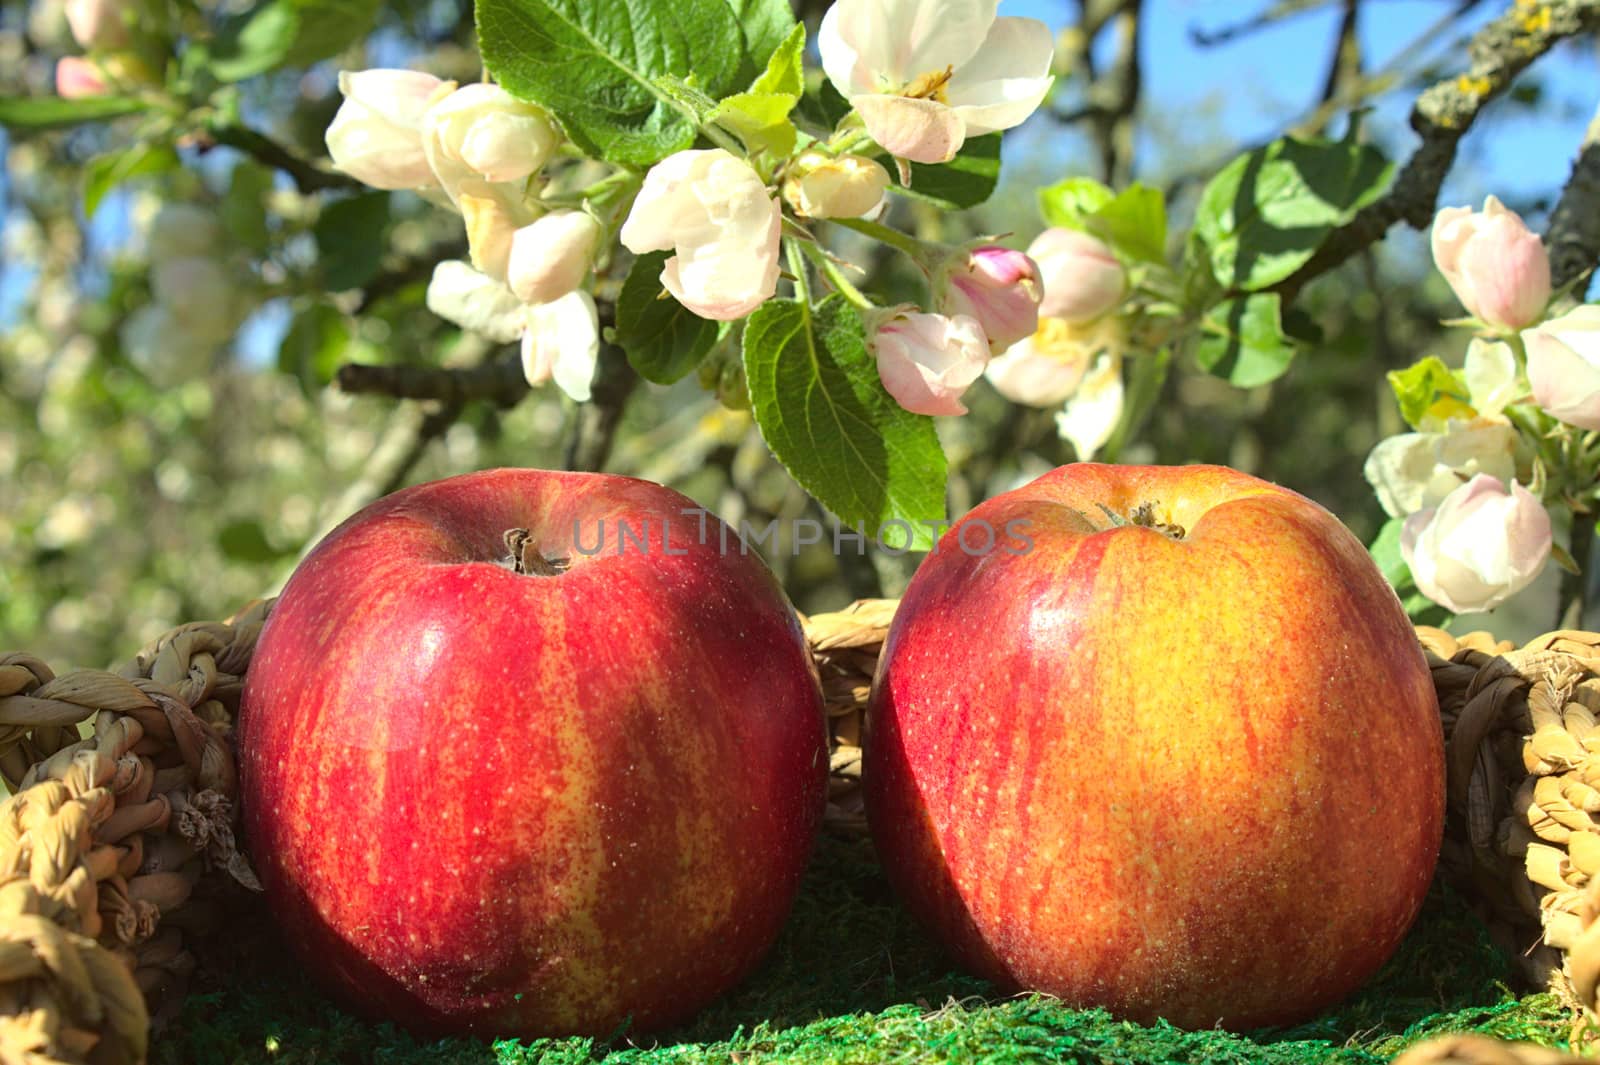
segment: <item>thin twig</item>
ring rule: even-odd
[[[1327,272],[1382,238],[1400,220],[1419,230],[1431,225],[1440,187],[1454,162],[1459,142],[1486,105],[1507,90],[1520,73],[1562,40],[1600,28],[1600,0],[1552,0],[1540,5],[1516,4],[1473,36],[1468,46],[1472,64],[1466,72],[1433,85],[1422,94],[1412,111],[1411,124],[1423,140],[1384,196],[1359,212],[1352,221],[1334,232],[1307,264],[1274,288],[1289,300],[1310,280]]]
[[[208,127],[206,134],[214,144],[230,147],[245,153],[262,163],[288,174],[302,194],[328,189],[342,189],[359,190],[367,187],[348,175],[322,169],[259,131],[239,125],[217,123]]]
[[[1211,48],[1230,43],[1241,38],[1272,27],[1285,20],[1328,6],[1331,0],[1280,0],[1268,8],[1242,21],[1209,31],[1192,24],[1188,28],[1188,35],[1192,43],[1198,48]]]
[[[482,400],[504,407],[514,406],[530,391],[519,358],[512,354],[476,366],[443,368],[403,365],[380,365],[349,363],[338,368],[335,381],[340,390],[352,394],[379,394],[399,399],[432,400],[456,404]]]

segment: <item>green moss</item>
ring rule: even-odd
[[[153,1060],[161,1065],[285,1063],[291,1065],[370,1062],[379,1065],[707,1065],[711,1063],[819,1065],[884,1062],[1057,1063],[1252,1063],[1256,1065],[1308,1065],[1313,1062],[1377,1063],[1433,1033],[1468,1030],[1562,1047],[1568,1024],[1553,995],[1516,996],[1504,983],[1510,968],[1462,902],[1436,886],[1416,926],[1395,957],[1365,990],[1313,1022],[1292,1028],[1237,1035],[1122,1023],[1099,1011],[1072,1010],[1042,996],[994,997],[985,983],[955,972],[894,902],[867,845],[829,838],[824,841],[790,923],[761,971],[682,1030],[654,1039],[504,1041],[492,1045],[468,1040],[421,1041],[390,1026],[358,1022],[307,990],[305,980],[278,951],[245,943],[214,968],[235,974],[192,995],[182,1014],[158,1036]]]

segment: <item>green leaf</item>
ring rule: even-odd
[[[1196,349],[1196,362],[1205,370],[1228,380],[1238,388],[1252,388],[1270,382],[1286,371],[1297,349],[1282,332],[1280,298],[1275,292],[1226,300],[1209,310],[1202,321],[1202,334]]]
[[[1227,288],[1250,291],[1269,287],[1287,278],[1307,262],[1335,228],[1349,221],[1359,209],[1376,199],[1388,184],[1394,169],[1374,147],[1349,142],[1304,141],[1286,137],[1234,159],[1206,185],[1197,208],[1195,229],[1209,249],[1214,277]]]
[[[217,533],[217,544],[226,557],[237,561],[257,563],[274,561],[295,553],[294,549],[278,549],[271,545],[260,522],[247,519],[230,522]]]
[[[313,229],[325,286],[331,293],[362,287],[377,273],[385,246],[383,235],[389,219],[390,196],[387,192],[378,191],[355,195],[329,203],[322,210]]]
[[[950,209],[964,209],[982,204],[992,195],[1000,174],[1000,134],[991,134],[968,140],[955,159],[941,165],[910,163],[912,178],[910,186],[891,185],[892,190],[903,195]]]
[[[85,216],[92,216],[106,195],[116,187],[132,179],[175,170],[181,163],[171,147],[163,143],[144,142],[125,149],[117,150],[95,157],[85,166],[83,205]]]
[[[751,70],[758,71],[768,67],[775,53],[784,47],[797,25],[789,0],[727,0],[741,29],[748,63]]]
[[[211,75],[226,83],[253,77],[284,66],[304,66],[334,56],[367,33],[378,16],[380,0],[268,0],[224,22],[211,51],[207,68]]]
[[[311,396],[331,381],[342,362],[350,340],[349,329],[344,317],[336,308],[324,303],[314,303],[300,310],[280,346],[278,357],[278,370],[296,378],[307,395]]]
[[[1166,258],[1167,218],[1163,194],[1157,189],[1135,182],[1120,193],[1115,193],[1107,186],[1090,178],[1072,178],[1041,189],[1038,193],[1040,213],[1048,225],[1087,232],[1128,257],[1161,264]]]
[[[797,138],[797,130],[787,117],[798,101],[798,96],[784,93],[759,94],[752,92],[736,94],[721,101],[709,115],[709,119],[736,134],[751,153],[768,150],[777,158],[787,158],[793,151]]]
[[[744,88],[765,63],[752,67],[747,57],[746,33],[728,2],[681,4],[666,0],[476,0],[480,47],[488,70],[511,94],[543,105],[561,120],[569,137],[584,153],[618,163],[648,165],[690,146],[697,136],[697,121],[658,79],[694,76],[693,88],[715,100]],[[790,31],[786,25],[772,47]]]
[[[1087,218],[1115,199],[1115,193],[1109,186],[1088,177],[1068,178],[1053,185],[1040,188],[1037,193],[1038,204],[1041,216],[1048,226],[1061,227],[1077,230],[1087,230]]]
[[[228,189],[219,203],[219,216],[229,237],[240,246],[257,251],[265,251],[269,242],[267,199],[274,185],[274,170],[246,159],[235,164],[232,170]]]
[[[46,97],[0,97],[0,124],[14,129],[37,130],[64,127],[88,122],[108,120],[144,111],[148,106],[143,100],[118,96],[102,96],[71,99],[50,96]]]
[[[750,87],[750,92],[757,95],[770,94],[786,94],[798,98],[804,91],[803,55],[806,39],[805,25],[796,24],[768,60],[764,72]]]
[[[1379,531],[1368,550],[1374,562],[1395,591],[1413,624],[1441,626],[1455,617],[1449,610],[1435,603],[1417,590],[1413,576],[1401,552],[1401,535],[1404,519],[1390,518]]]
[[[619,294],[616,307],[615,340],[623,349],[631,366],[646,380],[666,386],[678,381],[696,368],[720,337],[718,323],[695,315],[665,292],[659,278],[664,262],[670,253],[663,251],[640,256],[633,264]]]
[[[748,319],[742,343],[752,411],[770,450],[808,492],[848,525],[862,524],[870,537],[891,520],[910,524],[912,548],[925,549],[933,545],[932,529],[920,523],[944,518],[947,465],[932,418],[904,411],[885,391],[869,351],[859,311],[836,294],[812,309],[795,300],[768,300]]]
[[[1424,417],[1442,397],[1463,404],[1469,403],[1469,392],[1463,380],[1436,356],[1429,356],[1402,370],[1387,373],[1387,379],[1396,397],[1403,419],[1414,428],[1420,428]]]

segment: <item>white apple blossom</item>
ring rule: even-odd
[[[128,6],[125,0],[65,0],[64,11],[72,36],[85,50],[103,50],[121,47],[127,43],[130,35],[127,20]]]
[[[173,322],[197,343],[219,344],[231,337],[241,317],[241,300],[239,291],[229,272],[213,258],[196,256],[162,260],[153,264],[151,271],[151,290],[156,302],[166,309]]]
[[[1514,480],[1509,485],[1490,475],[1480,473],[1451,492],[1438,506],[1412,514],[1402,528],[1401,551],[1420,592],[1456,614],[1492,609],[1532,583],[1550,555],[1552,540],[1549,514],[1534,495]]]
[[[1123,354],[1126,346],[1126,331],[1122,321],[1113,317],[1104,317],[1085,324],[1076,324],[1060,318],[1041,318],[1036,333],[1020,340],[990,362],[985,375],[996,390],[1011,401],[1035,407],[1046,408],[1062,404],[1076,391],[1096,358],[1103,353]]]
[[[1600,305],[1586,304],[1523,334],[1527,350],[1527,371],[1535,401],[1559,421],[1588,430],[1600,430]]]
[[[1071,442],[1080,461],[1089,461],[1110,439],[1122,415],[1124,404],[1124,388],[1121,372],[1122,354],[1117,350],[1101,350],[1056,419],[1058,434]]]
[[[421,117],[422,144],[429,164],[450,200],[457,201],[466,182],[497,184],[524,182],[543,166],[560,142],[560,135],[549,114],[538,105],[518,100],[496,84],[476,83],[461,87],[434,102]]]
[[[1371,451],[1364,466],[1364,475],[1373,487],[1386,514],[1398,519],[1437,505],[1464,482],[1480,474],[1504,481],[1515,476],[1516,430],[1503,419],[1451,420],[1443,431],[1404,433],[1381,440]]]
[[[734,321],[747,315],[776,292],[782,211],[752,166],[723,149],[683,150],[656,164],[647,174],[619,236],[622,243],[636,254],[669,249],[676,253],[666,261],[660,277],[664,286],[680,303],[702,318]]]
[[[783,184],[783,197],[800,216],[815,218],[857,218],[871,215],[881,207],[890,179],[888,172],[874,160],[858,155],[829,156],[822,152],[807,151],[789,164]]]
[[[1431,248],[1437,266],[1469,313],[1487,324],[1509,330],[1531,325],[1539,319],[1552,292],[1549,256],[1539,237],[1529,230],[1519,215],[1490,195],[1480,213],[1465,207],[1444,208],[1437,213],[1431,232]]]
[[[427,307],[434,313],[470,331],[502,343],[520,340],[523,371],[532,386],[552,380],[577,402],[590,399],[590,384],[596,367],[599,344],[598,316],[593,299],[587,291],[574,291],[548,303],[525,303],[506,285],[459,261],[444,261],[436,266],[426,294]]]
[[[335,167],[367,185],[382,189],[419,189],[439,183],[425,153],[422,135],[422,117],[432,103],[452,92],[455,84],[419,71],[397,69],[339,72],[339,88],[345,98],[324,136]]]
[[[1499,417],[1506,407],[1518,398],[1522,390],[1519,380],[1515,355],[1507,342],[1473,338],[1468,345],[1462,375],[1467,386],[1472,407],[1479,416],[1489,418]]]
[[[1030,18],[996,17],[998,0],[838,0],[822,18],[817,45],[825,73],[861,116],[869,135],[894,156],[916,162],[939,163],[954,158],[967,138],[1020,125],[1040,105],[1052,82],[1053,38],[1046,24]]]
[[[591,385],[597,364],[599,348],[599,331],[596,305],[588,291],[575,290],[549,303],[531,305],[528,310],[528,323],[521,340],[521,361],[526,379],[534,387],[552,378],[561,390],[579,403],[591,399]]]
[[[1043,232],[1029,245],[1028,254],[1038,265],[1044,291],[1039,313],[1042,317],[1059,318],[1076,323],[1091,321],[1111,312],[1122,303],[1128,288],[1126,272],[1109,247],[1090,234],[1053,226]]]
[[[600,223],[586,212],[579,210],[563,210],[549,213],[529,225],[517,230],[511,243],[507,283],[520,299],[528,303],[547,303],[560,299],[579,287],[592,268],[595,252],[604,233]]]
[[[959,398],[981,374],[991,355],[980,323],[975,318],[921,313],[905,305],[868,313],[865,324],[881,380],[888,392],[905,410],[925,415],[961,415],[968,411]]]

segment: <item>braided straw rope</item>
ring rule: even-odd
[[[867,828],[860,787],[862,725],[872,680],[883,644],[898,601],[887,599],[859,600],[843,610],[802,618],[806,636],[820,678],[828,724],[830,755],[830,779],[825,824],[846,835],[866,836]]]
[[[1391,1065],[1591,1065],[1594,1059],[1574,1056],[1533,1044],[1507,1042],[1479,1035],[1459,1034],[1429,1039],[1410,1048],[1395,1058]]]
[[[39,659],[23,654],[0,654],[0,772],[13,795],[0,804],[0,1063],[128,1065],[145,1061],[151,1009],[175,1006],[194,960],[183,948],[181,931],[205,928],[206,907],[189,903],[204,870],[215,867],[250,887],[254,877],[234,842],[235,764],[226,740],[246,668],[268,606],[258,602],[227,624],[187,624],[163,637],[118,673],[84,670],[57,676]],[[181,907],[181,919],[161,922]]]

